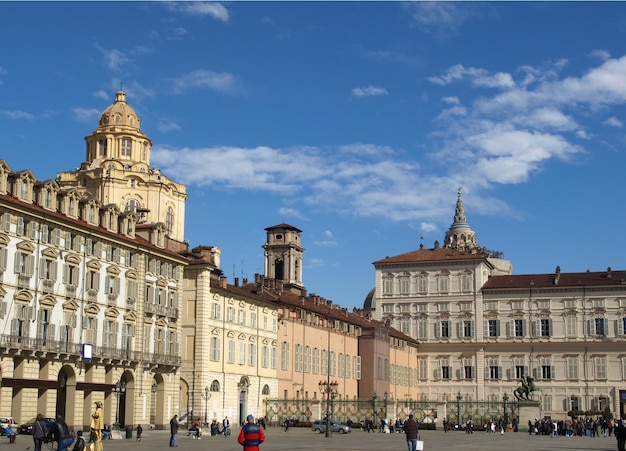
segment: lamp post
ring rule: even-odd
[[[457,409],[458,423],[459,429],[461,426],[461,404],[462,396],[460,392],[459,391],[456,398],[457,400]]]
[[[378,396],[376,392],[375,391],[372,397],[373,401],[373,411],[372,426],[375,427],[376,427],[377,422],[376,417],[377,410],[376,412],[376,401],[378,398]]]
[[[503,411],[504,427],[505,431],[508,424],[507,401],[508,403],[509,398],[507,393],[505,392],[503,396]]]
[[[120,379],[112,389],[112,391],[116,396],[117,405],[115,425],[119,431],[120,425],[120,400],[121,396],[125,393],[126,389],[126,383],[124,379]]]
[[[329,381],[320,381],[318,385],[321,393],[326,395],[326,405],[327,409],[325,417],[325,422],[326,426],[325,437],[332,437],[331,429],[332,407],[331,403],[333,403],[338,391],[337,392],[338,382],[336,381],[331,382]]]
[[[387,407],[388,393],[385,391],[383,395],[384,409],[384,419],[386,425],[387,419]]]
[[[211,397],[211,395],[209,392],[209,387],[205,385],[204,394],[205,395],[201,395],[205,402],[204,423],[203,427],[207,427],[208,423],[208,418],[207,420],[208,414],[208,401]]]

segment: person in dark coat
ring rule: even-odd
[[[51,429],[50,434],[51,438],[58,443],[57,451],[67,451],[67,448],[74,442],[74,438],[70,434],[68,426],[61,415],[58,415],[54,424]]]
[[[614,433],[617,440],[617,443],[618,451],[625,451],[626,439],[626,426],[624,425],[624,421],[619,421],[619,422],[618,426],[614,428]]]
[[[78,430],[77,433],[76,443],[74,444],[73,451],[84,451],[85,447],[85,440],[83,436],[83,430]]]
[[[417,423],[414,419],[414,415],[410,414],[408,418],[405,422],[403,426],[407,441],[408,451],[416,451],[418,436],[418,427]]]
[[[170,421],[170,431],[171,433],[169,445],[171,447],[177,447],[177,435],[180,424],[178,420],[178,416],[174,415],[172,419]]]
[[[243,451],[259,451],[259,446],[265,439],[265,435],[262,428],[257,424],[254,423],[254,418],[251,414],[246,417],[247,423],[242,428],[238,437],[238,443],[243,446]]]

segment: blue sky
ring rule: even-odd
[[[80,165],[84,158],[84,137],[95,130],[100,113],[111,103],[121,84],[153,144],[152,165],[188,187],[186,237],[192,245],[214,245],[222,248],[222,269],[229,279],[263,273],[264,228],[286,221],[303,230],[304,282],[308,290],[344,306],[359,307],[374,283],[373,261],[441,242],[452,221],[458,186],[462,186],[468,220],[482,246],[502,252],[517,274],[552,272],[558,264],[566,272],[624,269],[624,179],[626,132],[626,2],[555,2],[547,3],[245,2],[213,3],[186,2],[0,2],[0,155],[14,170],[31,169],[40,181]]]

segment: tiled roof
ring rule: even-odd
[[[219,280],[211,280],[211,290],[223,290],[250,297],[254,297],[273,304],[288,307],[292,309],[302,309],[316,314],[321,317],[329,317],[334,320],[338,320],[364,328],[371,327],[377,327],[387,330],[389,335],[406,341],[407,343],[418,344],[417,340],[393,328],[387,326],[382,322],[366,317],[359,313],[352,312],[314,294],[303,296],[289,291],[276,289],[265,285],[269,280],[265,279],[257,283],[249,283],[239,286],[232,285],[228,284],[226,288],[221,288]]]
[[[596,272],[566,273],[534,274],[514,275],[500,275],[490,277],[486,283],[482,287],[483,291],[491,289],[524,288],[530,289],[530,287],[537,288],[571,287],[582,287],[620,285],[626,284],[626,271],[622,270],[612,271]]]
[[[439,248],[437,249],[421,249],[402,254],[395,256],[389,257],[373,262],[374,265],[379,265],[391,263],[404,263],[419,262],[463,260],[478,260],[488,258],[487,254],[482,252],[472,253],[463,253],[450,248]]]
[[[285,223],[281,223],[276,225],[265,228],[266,231],[268,231],[276,229],[283,229],[292,230],[298,232],[302,232],[301,230],[291,225]]]

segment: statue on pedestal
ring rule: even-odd
[[[537,391],[542,392],[541,388],[537,386],[534,382],[534,378],[530,376],[525,376],[520,379],[521,386],[515,389],[513,393],[518,401],[523,400],[529,400],[530,396],[533,392]]]

